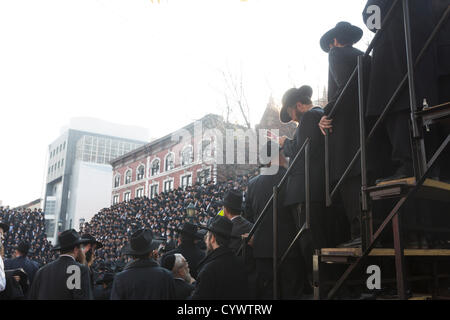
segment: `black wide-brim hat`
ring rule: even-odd
[[[363,30],[356,26],[352,25],[348,22],[343,21],[338,23],[335,27],[326,32],[320,39],[320,45],[323,51],[328,52],[330,51],[329,44],[333,42],[333,39],[340,35],[345,35],[351,42],[351,44],[355,44],[362,38],[363,34]]]
[[[100,241],[96,240],[96,238],[90,234],[83,234],[82,237],[83,238],[92,240],[88,243],[91,243],[93,246],[94,244],[96,245],[96,249],[99,249],[103,247],[103,245]]]
[[[234,210],[240,212],[245,211],[243,210],[242,199],[242,194],[238,191],[234,190],[230,190],[225,193],[223,200],[218,202],[218,204]]]
[[[183,234],[198,239],[203,239],[203,237],[198,231],[198,227],[195,225],[189,222],[185,222],[181,228],[169,228],[171,229],[179,233],[179,234]]]
[[[9,225],[5,223],[1,222],[0,221],[0,226],[3,230],[4,234],[5,233],[9,231]]]
[[[293,107],[298,102],[301,97],[308,97],[310,100],[313,94],[313,88],[307,85],[305,85],[299,88],[292,88],[286,91],[282,99],[282,108],[280,111],[280,121],[284,123],[288,123],[292,120],[287,111],[288,107]]]
[[[129,243],[122,249],[122,255],[143,255],[148,254],[154,250],[156,250],[163,241],[159,240],[153,239],[153,234],[151,230],[147,229],[142,229],[137,231],[131,235]]]
[[[90,239],[85,239],[81,237],[80,236],[74,229],[68,229],[70,230],[63,231],[58,237],[58,245],[54,246],[52,249],[53,251],[60,250],[69,249],[74,247],[78,245],[85,244],[90,242]]]
[[[239,237],[233,236],[231,235],[233,226],[233,224],[228,218],[221,216],[217,215],[211,219],[209,224],[206,226],[198,225],[199,228],[207,230],[213,233],[221,236],[227,239],[239,239]]]

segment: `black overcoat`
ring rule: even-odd
[[[182,279],[176,278],[174,278],[175,294],[175,299],[178,300],[185,300],[191,295],[193,290],[194,290],[194,285],[188,283]]]
[[[209,253],[199,265],[200,270],[194,291],[191,298],[197,300],[222,300],[227,299],[231,300],[240,299],[246,299],[249,297],[248,292],[248,283],[247,276],[244,265],[240,258],[236,257],[232,250],[226,247],[220,247]]]
[[[259,216],[273,193],[273,187],[279,183],[287,170],[283,167],[280,167],[276,175],[260,175],[251,179],[248,184],[245,207],[245,216],[251,221],[255,222]],[[266,213],[262,221],[254,235],[253,248],[253,256],[256,258],[272,258],[273,238],[273,205],[271,204],[268,208]],[[280,257],[287,248],[295,236],[295,222],[289,210],[283,204],[283,197],[286,190],[284,185],[279,192],[278,213],[278,256]],[[291,253],[297,255],[297,250],[292,250]]]
[[[331,117],[333,120],[333,129],[329,136],[330,172],[330,178],[331,182],[336,182],[341,177],[360,145],[359,124],[358,80],[356,75],[348,88],[345,92]],[[329,115],[349,79],[357,64],[357,57],[365,53],[353,47],[335,47],[330,50],[329,55],[329,89],[329,101],[324,110],[325,115]],[[355,164],[349,176],[354,176],[360,174],[360,166]],[[368,75],[369,64],[365,69],[365,74]]]
[[[366,115],[371,116],[380,115],[385,106],[407,72],[406,57],[405,36],[403,20],[402,1],[399,0],[394,13],[381,36],[374,46],[371,72]],[[437,47],[435,42],[428,50],[415,70],[415,82],[417,105],[421,106],[425,97],[429,105],[436,105],[438,100],[437,83]],[[427,0],[415,0],[410,2],[411,32],[413,56],[415,60],[433,29],[433,14],[432,7],[433,1]],[[363,12],[363,19],[366,24],[371,15],[367,14],[367,8],[372,5],[378,6],[381,10],[381,20],[385,17],[392,3],[392,0],[368,0]],[[391,112],[409,110],[409,92],[407,84],[392,107]],[[377,29],[371,29],[374,33]]]
[[[111,295],[111,300],[167,300],[174,299],[175,295],[174,281],[171,272],[159,266],[157,262],[150,258],[148,259],[141,259],[132,261],[125,267],[123,271],[117,274],[114,278]]]
[[[91,288],[89,270],[87,267],[77,262],[73,258],[66,256],[60,256],[58,259],[46,265],[37,271],[29,292],[29,299],[34,300],[89,300],[93,298]],[[80,284],[80,289],[69,289],[67,285],[68,278],[72,276],[74,273],[68,273],[68,267],[73,266],[79,266],[81,279]]]
[[[318,125],[320,120],[324,114],[322,108],[318,107],[314,107],[303,115],[297,128],[293,140],[286,139],[283,148],[285,154],[292,161],[297,153],[300,149],[307,138],[310,137],[310,183],[311,201],[321,202],[325,200],[324,178],[324,137]],[[292,170],[287,182],[287,187],[284,205],[291,205],[305,202],[305,158],[303,153]]]

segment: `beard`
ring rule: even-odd
[[[83,250],[78,250],[78,253],[75,258],[77,262],[81,263],[82,264],[86,264],[86,258],[84,253]]]

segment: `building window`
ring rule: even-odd
[[[174,155],[173,153],[169,153],[166,157],[165,162],[165,171],[168,171],[174,169]]]
[[[61,162],[61,167],[63,167],[64,163],[64,159],[62,159]]]
[[[208,183],[211,179],[211,171],[209,168],[198,172],[197,177],[197,182],[199,182],[201,184]]]
[[[159,174],[160,168],[160,163],[159,159],[154,159],[156,160],[153,160],[151,168],[151,175],[153,176]]]
[[[151,185],[150,190],[150,198],[152,198],[152,199],[157,196],[158,192],[158,184],[153,184],[155,185]]]
[[[124,194],[124,201],[126,202],[130,201],[130,198],[131,192],[127,192],[125,193]]]
[[[191,186],[192,184],[192,175],[190,174],[186,175],[185,175],[181,177],[181,186],[184,190],[187,186]]]
[[[132,177],[132,171],[130,170],[128,170],[125,175],[125,184],[127,184],[131,183]]]
[[[65,140],[63,144],[63,149],[65,149],[66,145],[66,144]]]
[[[181,162],[182,166],[188,165],[192,163],[194,161],[193,156],[193,150],[192,146],[188,146],[184,148],[181,154]]]
[[[114,180],[114,187],[116,188],[120,186],[120,175],[116,175],[115,179]]]
[[[119,196],[118,195],[114,195],[113,200],[113,205],[120,203],[119,202]]]
[[[144,189],[142,188],[140,188],[136,190],[136,198],[140,198],[144,196]]]
[[[140,165],[137,170],[137,180],[142,180],[144,177],[145,171],[145,167],[144,165]]]
[[[173,190],[173,186],[174,182],[173,180],[168,180],[164,182],[164,192],[168,192]]]

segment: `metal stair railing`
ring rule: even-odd
[[[328,300],[334,296],[347,278],[370,252],[390,221],[392,222],[394,237],[397,289],[400,299],[406,299],[406,280],[404,276],[404,256],[401,235],[401,227],[399,219],[399,210],[419,189],[435,164],[437,159],[442,153],[450,142],[450,134],[437,150],[427,164],[425,156],[420,116],[417,115],[417,108],[414,89],[414,68],[419,62],[444,23],[447,19],[450,12],[450,5],[446,10],[430,35],[413,64],[411,41],[411,34],[409,0],[402,0],[403,8],[407,66],[407,73],[395,91],[382,113],[379,117],[366,138],[365,134],[364,119],[363,78],[363,60],[365,56],[359,57],[357,66],[360,124],[360,140],[361,146],[331,194],[327,194],[328,200],[327,205],[331,204],[331,199],[359,156],[361,154],[362,204],[363,212],[368,210],[366,190],[367,185],[366,156],[365,150],[367,141],[371,138],[405,84],[407,80],[409,84],[410,106],[412,125],[413,153],[416,182],[416,186],[400,199],[375,233],[363,242],[363,253],[344,273],[328,294]],[[370,229],[365,218],[366,225],[364,233]],[[394,2],[390,10],[398,3]],[[329,168],[326,158],[326,168]]]
[[[309,228],[310,214],[310,191],[309,187],[310,177],[310,139],[308,136],[305,140],[302,146],[298,151],[279,183],[275,186],[273,186],[273,192],[254,224],[247,237],[242,239],[243,243],[237,252],[237,255],[243,254],[244,257],[246,253],[245,249],[249,241],[260,226],[263,220],[266,215],[271,204],[273,205],[273,256],[273,298],[278,300],[278,271],[280,266],[290,251],[297,240],[305,230]],[[291,173],[293,168],[301,157],[303,152],[305,156],[305,201],[306,221],[292,242],[283,255],[279,264],[278,261],[278,195],[280,190],[283,186]]]

